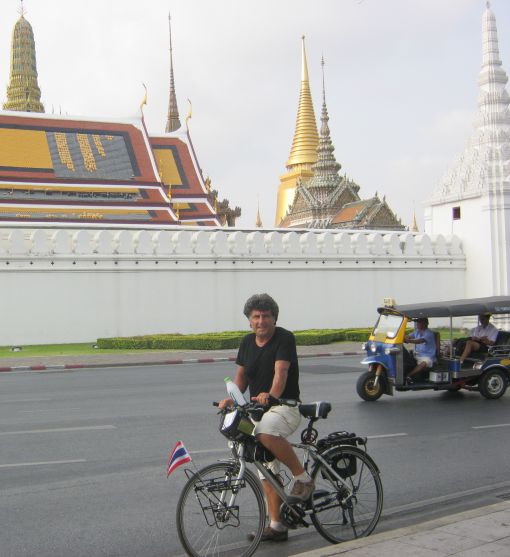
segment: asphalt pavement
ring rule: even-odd
[[[458,557],[477,557],[487,555],[501,557],[510,555],[510,500],[462,512],[407,527],[384,532],[361,539],[337,545],[326,545],[322,548],[299,554],[299,557],[329,557],[348,554],[352,557],[383,557],[387,556],[442,557],[454,555]],[[94,354],[90,355],[0,358],[0,370],[6,372],[59,370],[83,368],[98,368],[103,367],[198,363],[205,363],[235,360],[236,350],[202,351],[182,351],[134,352],[127,354]],[[360,343],[334,343],[329,345],[307,346],[298,347],[299,358],[362,354]]]

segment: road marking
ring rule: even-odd
[[[229,451],[228,447],[224,447],[226,448],[218,449],[212,449],[194,450],[190,449],[189,453],[195,454],[199,454],[216,453],[225,452]]]
[[[408,434],[406,433],[395,433],[393,434],[385,434],[379,435],[367,436],[367,439],[379,439],[386,438],[399,437],[408,436]]]
[[[0,468],[10,468],[19,467],[32,466],[49,465],[64,464],[79,463],[83,463],[87,461],[84,459],[77,459],[73,460],[50,461],[32,462],[19,463],[7,464],[0,464]]]
[[[99,426],[93,426],[73,427],[65,428],[43,429],[26,430],[14,431],[0,432],[0,436],[13,435],[24,434],[65,432],[82,431],[105,430],[117,429],[116,426],[110,425],[101,425]]]
[[[13,403],[30,402],[28,403],[37,402],[44,402],[52,400],[51,398],[35,398],[37,399],[31,398],[33,399],[13,399],[1,400],[0,398],[0,403],[2,404],[9,403]]]
[[[505,427],[510,427],[510,423],[505,423],[507,424],[497,424],[481,426],[472,426],[472,429],[478,430],[481,429],[498,428]]]
[[[47,412],[51,412],[58,411],[58,412],[74,410],[80,410],[80,408],[63,408],[65,409],[59,408],[52,408],[50,409],[30,410],[19,410],[18,413],[34,413]]]

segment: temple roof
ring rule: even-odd
[[[188,134],[180,132],[159,137],[149,137],[141,118],[114,121],[0,111],[0,220],[51,221],[137,224],[141,222],[149,224],[198,224],[219,226],[219,222],[209,201],[204,183]]]
[[[332,227],[337,228],[358,228],[381,229],[386,228],[394,230],[404,229],[404,227],[397,218],[388,205],[385,199],[380,200],[377,195],[372,198],[361,200],[346,204],[342,208],[333,218],[331,222]]]

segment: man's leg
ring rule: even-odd
[[[259,433],[257,438],[266,448],[270,450],[277,459],[288,467],[294,476],[300,475],[304,473],[304,469],[298,459],[291,445],[285,438],[264,433]]]
[[[481,344],[476,341],[472,340],[468,340],[466,343],[464,350],[461,356],[460,355],[460,359],[461,365],[467,357],[468,357],[471,352],[475,351],[475,352],[480,350],[481,348]]]
[[[294,477],[294,483],[290,495],[294,498],[303,500],[307,500],[314,491],[315,485],[312,479],[303,467],[289,442],[285,438],[263,433],[256,435],[260,442],[273,453],[276,458],[290,469]]]
[[[427,368],[428,367],[426,362],[422,362],[416,366],[408,375],[409,378],[411,378],[420,373],[421,372],[425,371]]]

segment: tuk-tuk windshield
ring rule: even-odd
[[[403,316],[399,315],[391,314],[384,314],[384,313],[380,315],[378,320],[374,328],[373,333],[374,336],[384,336],[391,339],[396,337],[398,333],[403,320]]]

